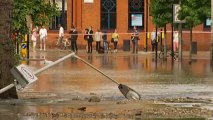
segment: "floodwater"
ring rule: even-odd
[[[145,53],[143,52],[136,55],[130,53],[106,54],[87,54],[83,51],[77,54],[78,56],[87,61],[107,75],[115,80],[119,83],[125,84],[134,89],[141,94],[143,99],[149,98],[162,97],[178,97],[187,95],[189,97],[207,97],[212,98],[213,96],[212,92],[213,84],[213,70],[210,64],[210,59],[205,58],[201,56],[195,57],[190,64],[188,57],[184,57],[182,62],[174,61],[173,64],[169,57],[166,62],[162,60],[155,60],[155,55],[152,53]],[[118,91],[117,85],[104,76],[81,61],[73,57],[37,75],[39,79],[38,81],[23,90],[22,92],[33,92],[50,93],[69,94],[68,98],[74,95],[86,95],[90,93],[96,93],[100,95],[106,99],[123,99],[123,97],[119,90]],[[35,58],[41,57],[39,58],[43,59],[44,58],[48,60],[54,61],[70,53],[68,52],[52,52],[36,53]],[[30,61],[28,64],[32,70],[36,70],[45,66],[44,61]]]
[[[88,54],[84,51],[80,51],[77,55],[88,62],[119,83],[129,86],[140,94],[143,99],[177,98],[183,98],[208,99],[212,100],[213,96],[213,69],[210,63],[210,60],[207,54],[202,54],[194,55],[190,63],[186,53],[184,54],[182,62],[176,61],[172,62],[170,58],[165,61],[159,59],[156,61],[154,53],[148,52],[140,52],[136,55],[128,52],[123,52],[103,54],[96,54],[98,53]],[[79,59],[72,57],[37,75],[38,80],[22,90],[18,91],[21,100],[36,99],[41,101],[47,98],[49,103],[68,101],[76,98],[83,99],[90,96],[91,94],[95,94],[99,96],[104,100],[124,100],[125,98],[118,89],[118,85],[81,61]],[[69,51],[53,51],[43,52],[37,51],[36,53],[32,53],[30,57],[31,61],[23,61],[22,64],[27,64],[32,71],[35,71],[45,66],[43,59],[50,61],[55,61],[70,53]],[[26,105],[10,111],[6,111],[6,108],[1,110],[1,112],[11,112],[13,113],[19,111],[23,112],[25,111],[32,112],[57,111],[69,111],[60,106],[50,106],[46,107],[38,106],[32,102],[26,102]],[[37,120],[39,119],[29,117],[23,118],[21,117],[16,119]],[[209,104],[208,106],[202,106],[204,107],[213,110],[213,104]],[[1,118],[6,118],[9,120],[11,116],[6,115]]]

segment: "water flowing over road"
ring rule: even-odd
[[[120,83],[127,85],[137,91],[141,96],[143,101],[144,100],[175,99],[184,98],[199,99],[213,101],[213,69],[210,63],[210,59],[205,55],[203,56],[199,54],[193,57],[192,61],[191,63],[186,55],[183,58],[182,62],[176,61],[172,62],[170,58],[165,61],[159,59],[156,61],[154,53],[139,52],[138,54],[132,54],[127,52],[123,52],[103,54],[94,53],[90,54],[85,53],[85,51],[80,51],[77,55]],[[110,80],[76,58],[72,57],[57,65],[37,75],[38,80],[22,90],[18,91],[20,100],[39,99],[41,100],[49,98],[48,102],[50,103],[67,101],[75,99],[82,99],[89,98],[93,94],[99,96],[102,100],[111,101],[126,100],[119,90],[117,85]],[[34,60],[21,62],[34,71],[47,65],[42,59],[45,59],[49,61],[55,61],[70,53],[69,51],[56,51],[42,52],[38,51],[35,53],[31,54],[31,59],[36,59]],[[208,105],[199,106],[206,109],[213,110],[213,103],[209,101]],[[37,106],[27,108],[27,106],[20,109],[23,111],[29,111],[34,112]],[[189,106],[194,104],[182,104],[179,106]],[[177,104],[164,103],[170,105],[177,106]],[[37,120],[36,118],[31,120]]]

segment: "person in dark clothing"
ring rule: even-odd
[[[103,31],[102,35],[103,43],[104,50],[107,51],[108,47],[107,44],[108,46],[107,41],[107,31]]]
[[[137,55],[138,51],[138,46],[139,34],[136,27],[134,27],[134,31],[131,36],[131,38],[133,46],[133,52],[131,53],[136,53]]]
[[[92,53],[92,49],[93,35],[93,31],[91,26],[89,27],[88,36],[89,36],[88,39],[88,53]]]
[[[87,54],[88,52],[88,46],[89,42],[88,41],[89,37],[88,33],[89,29],[87,28],[86,28],[84,34],[84,40],[87,41],[86,50]]]
[[[70,32],[69,32],[71,35],[71,50],[76,53],[77,53],[78,49],[77,44],[78,33],[76,29],[73,27],[72,27]]]
[[[151,33],[151,41],[152,47],[152,51],[154,51],[158,48],[155,47],[158,46],[158,39],[160,35],[160,34],[158,31],[156,34],[156,30],[155,27]]]

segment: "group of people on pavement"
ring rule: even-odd
[[[96,44],[96,51],[99,53],[103,53],[107,51],[108,53],[110,43],[112,43],[114,47],[113,53],[114,52],[118,52],[118,49],[117,49],[119,38],[119,34],[115,28],[114,32],[111,35],[111,39],[109,42],[107,38],[108,34],[106,31],[102,31],[102,32],[98,29],[94,34],[92,26],[89,26],[89,27],[85,29],[84,36],[84,40],[87,41],[87,45],[86,47],[87,53],[92,53],[93,47],[92,49],[92,44],[94,40]],[[61,49],[67,48],[66,47],[66,45],[71,44],[71,51],[75,52],[76,54],[78,51],[77,41],[78,37],[78,32],[74,26],[72,24],[72,26],[69,32],[70,36],[67,40],[64,35],[64,28],[59,23],[58,28],[59,26],[58,40],[56,44]],[[32,36],[31,38],[33,45],[33,51],[35,51],[37,39],[39,38],[40,40],[40,50],[44,50],[45,52],[46,47],[45,42],[47,38],[47,30],[43,25],[38,31],[38,27],[34,28],[32,32]],[[132,53],[138,53],[138,41],[140,40],[139,35],[139,33],[135,25],[133,28],[133,31],[131,35],[132,46]],[[155,50],[158,43],[158,38],[160,35],[161,34],[154,29],[153,30],[151,33],[151,39],[152,51],[154,51]],[[174,50],[176,53],[178,46],[178,36],[179,38],[178,32],[175,32],[174,37]]]
[[[87,51],[88,53],[92,53],[92,43],[93,41],[95,38],[96,46],[96,51],[100,53],[101,53],[105,52],[109,50],[109,46],[112,42],[114,47],[113,52],[118,52],[118,48],[117,48],[119,40],[119,32],[118,34],[117,29],[115,29],[111,36],[111,40],[109,41],[108,42],[107,36],[107,32],[105,31],[101,32],[98,28],[97,30],[94,34],[94,39],[93,39],[93,31],[91,25],[88,30],[86,27],[85,32],[84,39],[88,42],[87,49],[88,47]],[[139,33],[136,27],[134,27],[134,30],[132,34],[131,35],[131,40],[133,45],[133,49],[132,53],[138,53],[138,40],[140,40],[139,37]],[[103,47],[101,44],[103,41]]]
[[[41,30],[38,30],[38,27],[37,27],[33,29],[31,39],[33,43],[33,52],[35,52],[37,40],[39,36],[40,44],[40,50],[44,50],[45,52],[46,48],[46,44],[44,43],[46,43],[47,35],[47,28],[46,30],[45,26],[43,26],[39,29]]]
[[[117,47],[119,37],[119,33],[118,35],[116,28],[113,34],[112,35],[112,40],[109,42],[107,39],[107,32],[105,31],[101,32],[98,28],[95,34],[92,29],[92,26],[89,26],[91,27],[85,29],[84,37],[84,40],[88,41],[87,42],[87,47],[86,45],[87,53],[92,53],[92,44],[94,40],[96,44],[96,52],[101,53],[102,53],[106,52],[109,48],[109,46],[110,42],[114,44],[114,52],[118,52]]]
[[[58,40],[56,45],[59,46],[60,49],[66,49],[67,45],[69,45],[71,42],[71,50],[76,53],[78,52],[77,42],[78,36],[78,32],[74,26],[72,26],[69,32],[70,35],[71,33],[70,39],[69,37],[70,43],[67,38],[64,37],[64,27],[63,29],[62,25],[59,24],[59,33]]]
[[[151,32],[151,39],[152,51],[154,51],[158,48],[155,47],[158,46],[159,38],[162,37],[162,33],[161,35],[160,32],[156,32],[156,29],[152,29],[154,30]],[[173,48],[174,52],[177,52],[178,50],[179,35],[178,31],[175,31],[173,37]]]

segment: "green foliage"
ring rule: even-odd
[[[189,27],[193,27],[202,23],[206,18],[206,17],[210,16],[210,12],[211,2],[208,0],[181,0],[181,8],[182,8],[179,15],[179,18],[183,20],[183,19],[186,20],[188,28]],[[172,4],[178,4],[179,2],[179,0],[150,0],[150,13],[152,16],[153,17],[152,22],[158,27],[162,27],[169,23],[172,23],[172,13],[173,11]]]
[[[178,2],[177,0],[150,0],[150,13],[153,18],[152,21],[157,27],[163,27],[167,24],[172,22],[172,13],[173,11],[172,4],[174,4]]]
[[[59,10],[57,6],[57,4],[52,4],[48,2],[45,2],[45,0],[14,0],[14,4],[13,19],[13,30],[21,34],[27,34],[29,30],[27,29],[29,29],[26,24],[26,16],[30,15],[32,18],[33,25],[36,26],[48,25],[50,21],[51,21],[53,17],[59,15]]]
[[[183,20],[183,19],[185,20],[188,27],[191,28],[192,28],[197,25],[202,24],[205,19],[210,16],[211,12],[210,10],[211,6],[211,4],[210,0],[182,0],[181,8],[182,8],[180,12],[179,18]]]

